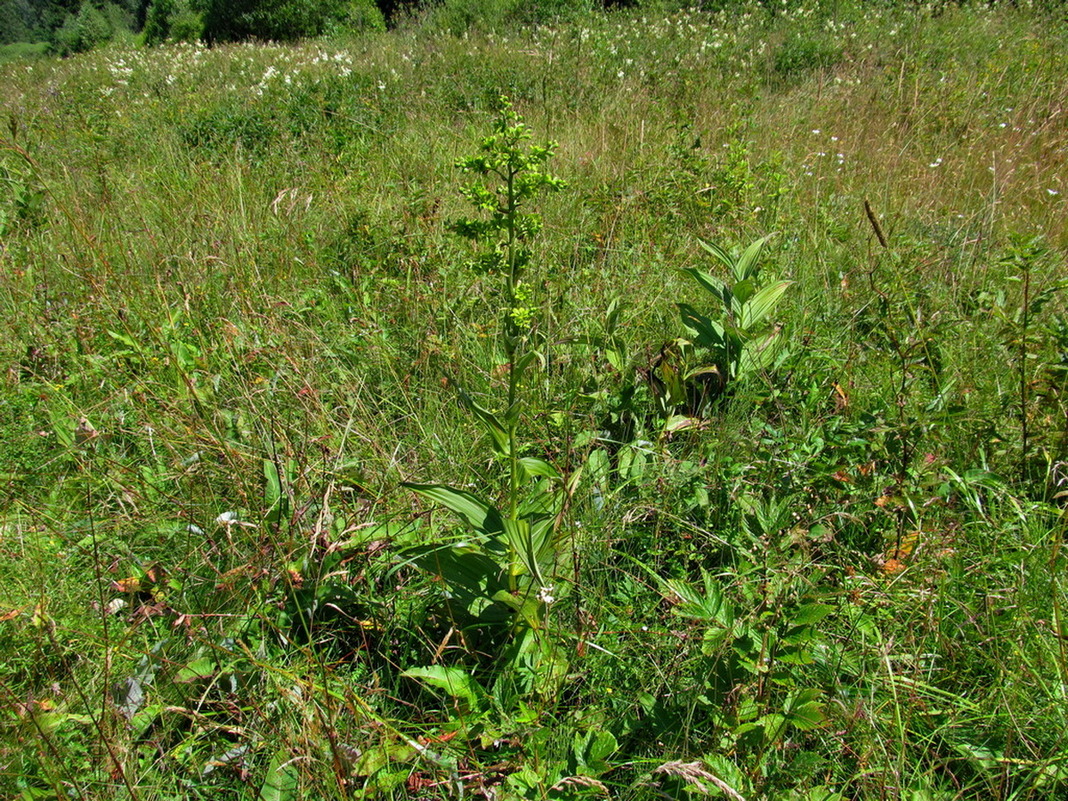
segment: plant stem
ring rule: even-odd
[[[1019,353],[1019,413],[1021,436],[1020,476],[1021,482],[1027,479],[1027,461],[1029,445],[1028,438],[1029,434],[1027,412],[1027,342],[1029,330],[1030,295],[1030,269],[1031,263],[1029,258],[1024,258],[1021,265],[1023,273],[1023,292],[1022,329],[1020,334]]]

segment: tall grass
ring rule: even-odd
[[[484,791],[506,797],[731,795],[749,798],[1052,798],[1063,792],[1066,660],[1062,560],[1065,442],[1063,302],[1066,63],[1064,21],[1036,10],[978,6],[919,9],[841,3],[707,12],[615,12],[551,26],[444,32],[431,21],[386,33],[289,45],[114,47],[69,59],[8,62],[0,70],[5,117],[0,155],[1,483],[0,550],[0,787],[11,797],[436,797]],[[467,213],[455,164],[489,131],[499,95],[508,94],[537,137],[560,143],[550,167],[569,187],[538,202],[544,224],[529,271],[544,358],[526,376],[528,451],[576,479],[565,522],[572,547],[545,630],[568,660],[563,689],[506,707],[503,686],[523,673],[517,658],[505,677],[479,632],[458,630],[433,581],[406,561],[412,547],[455,542],[454,520],[422,506],[399,485],[426,478],[503,497],[507,490],[447,379],[460,373],[475,399],[500,393],[496,283],[466,269],[472,253],[445,225]],[[763,274],[793,283],[775,312],[787,353],[717,407],[674,428],[660,418],[653,389],[682,330],[674,303],[712,310],[682,268],[714,269],[696,240],[739,246],[772,232]],[[429,690],[401,674],[427,664],[457,669],[486,691]],[[1024,292],[1020,245],[1038,236]],[[708,611],[717,592],[735,612],[730,625]]]

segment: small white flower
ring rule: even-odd
[[[1052,196],[1056,196],[1059,195],[1059,191],[1055,189],[1050,188],[1046,190],[1048,194]]]
[[[554,603],[556,599],[552,594],[554,590],[553,585],[548,585],[540,588],[537,597],[539,601],[547,605]]]

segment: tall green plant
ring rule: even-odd
[[[553,580],[558,554],[558,536],[566,495],[572,488],[555,467],[538,457],[521,457],[517,441],[523,406],[520,396],[522,377],[537,356],[531,345],[535,314],[524,277],[531,260],[530,242],[541,227],[540,216],[524,209],[540,192],[560,189],[563,183],[543,169],[555,146],[528,144],[532,134],[508,101],[503,98],[491,134],[483,139],[477,154],[458,163],[459,168],[478,177],[462,190],[477,214],[454,222],[450,228],[480,246],[471,266],[500,280],[499,336],[507,382],[503,408],[493,413],[460,390],[461,400],[480,424],[506,473],[505,498],[497,505],[473,493],[440,484],[405,484],[408,488],[455,513],[476,536],[463,544],[446,547],[432,545],[413,550],[414,563],[441,579],[450,588],[450,611],[468,622],[495,624],[510,621],[512,633],[542,629],[546,609],[555,600]],[[521,638],[515,656],[530,662],[531,638]]]
[[[676,340],[663,350],[659,364],[659,380],[654,386],[658,393],[663,412],[670,417],[678,405],[688,402],[690,411],[695,412],[724,394],[730,385],[768,367],[780,353],[778,328],[771,323],[771,315],[792,282],[780,281],[761,286],[759,259],[769,236],[754,242],[737,258],[717,245],[698,240],[703,249],[728,269],[726,280],[693,266],[681,271],[696,280],[713,298],[712,306],[706,314],[687,303],[678,304],[682,323],[689,338]],[[699,386],[699,398],[693,398]]]
[[[1015,369],[1017,390],[1017,415],[1020,440],[1019,477],[1025,483],[1029,477],[1029,459],[1034,438],[1032,396],[1037,383],[1035,363],[1038,356],[1033,352],[1041,337],[1041,329],[1035,327],[1035,321],[1045,308],[1068,283],[1064,279],[1040,285],[1034,280],[1035,269],[1048,253],[1040,236],[1029,239],[1016,238],[1001,263],[1016,272],[1008,278],[1020,285],[1020,304],[1011,311],[1001,309],[1003,345],[1010,354]]]

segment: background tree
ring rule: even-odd
[[[209,42],[231,41],[254,39],[289,41],[323,34],[335,28],[351,27],[362,28],[384,28],[384,17],[372,0],[284,0],[278,3],[267,0],[201,0],[204,26],[203,36]]]

